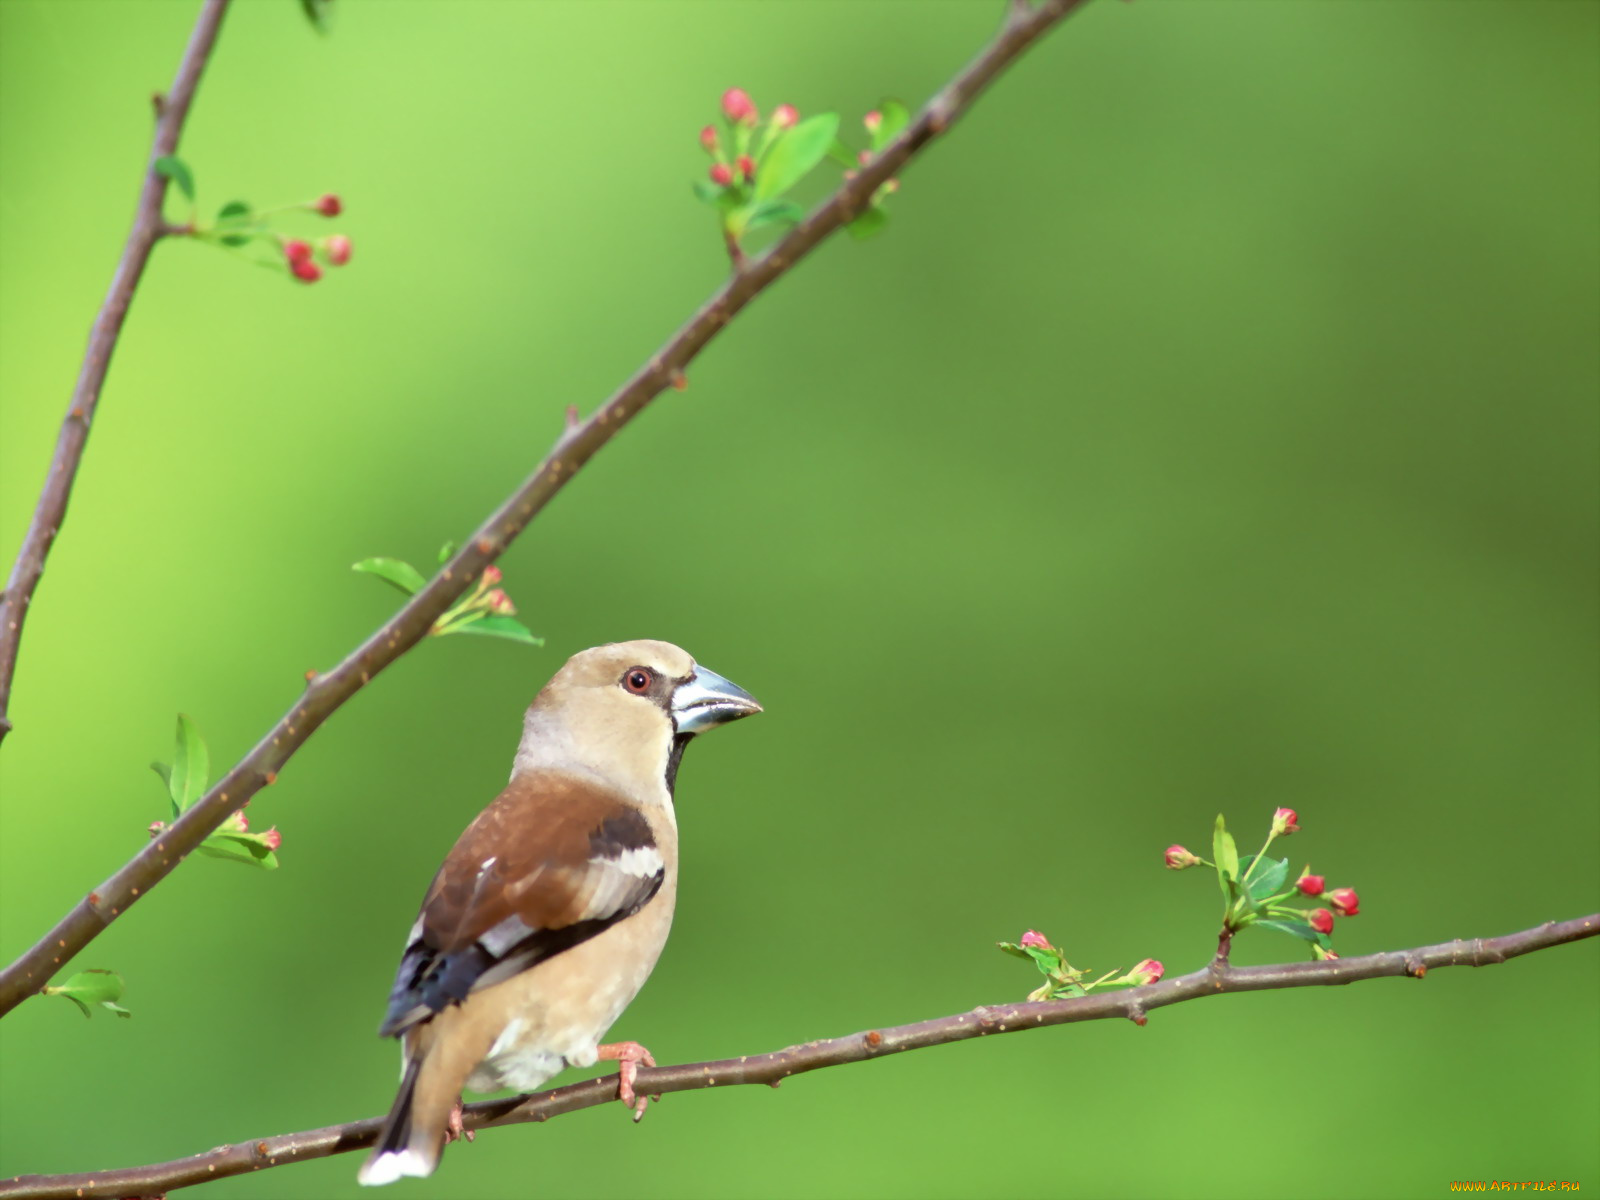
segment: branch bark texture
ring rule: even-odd
[[[764,255],[740,268],[667,343],[585,422],[566,430],[534,473],[516,489],[421,591],[336,667],[311,679],[302,697],[224,777],[172,825],[75,906],[33,947],[0,973],[0,1016],[46,985],[53,974],[159,882],[225,820],[277,777],[277,773],[313,732],[375,676],[421,640],[436,621],[586,463],[663,390],[684,383],[686,367],[740,311],[867,205],[873,193],[951,126],[994,79],[1051,28],[1082,6],[1087,0],[1044,0],[1036,6],[1013,4],[999,33],[922,111],[905,131]]]
[[[640,1069],[635,1087],[650,1094],[754,1084],[776,1087],[791,1075],[958,1041],[1091,1020],[1125,1018],[1142,1027],[1155,1009],[1208,996],[1264,990],[1332,986],[1385,977],[1423,978],[1430,969],[1499,964],[1519,956],[1600,934],[1600,912],[1495,938],[1467,939],[1346,959],[1253,967],[1234,967],[1220,960],[1189,974],[1151,985],[1062,1000],[982,1006],[965,1013],[802,1044],[774,1052],[717,1061]],[[148,1166],[67,1175],[14,1177],[0,1182],[0,1200],[63,1200],[70,1198],[149,1196],[219,1178],[370,1148],[378,1135],[384,1118],[374,1117],[350,1123],[222,1146],[188,1158]],[[550,1090],[467,1105],[462,1122],[467,1130],[534,1122],[617,1100],[617,1076],[609,1075]]]
[[[205,0],[172,86],[164,96],[156,96],[156,126],[135,219],[106,296],[92,326],[84,358],[39,501],[16,558],[0,603],[0,741],[10,731],[9,704],[24,622],[54,540],[61,527],[115,346],[152,248],[165,231],[161,212],[169,180],[154,170],[155,160],[174,154],[202,74],[212,52],[229,0]]]

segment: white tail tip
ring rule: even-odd
[[[408,1148],[400,1151],[389,1151],[381,1154],[365,1163],[358,1173],[358,1183],[368,1186],[379,1186],[389,1184],[405,1176],[426,1177],[432,1174],[433,1168],[422,1156]]]

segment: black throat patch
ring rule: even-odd
[[[695,735],[691,734],[675,733],[667,760],[664,779],[665,787],[670,797],[675,797],[675,783],[682,755],[687,745]]]

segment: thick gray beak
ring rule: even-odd
[[[716,726],[763,711],[761,706],[751,695],[729,680],[703,667],[697,667],[694,675],[675,689],[672,699],[672,711],[679,734],[700,733]]]

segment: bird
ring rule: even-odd
[[[603,645],[577,653],[544,686],[528,708],[509,783],[459,837],[428,888],[403,952],[379,1034],[401,1039],[402,1081],[377,1142],[358,1174],[360,1184],[379,1185],[434,1173],[446,1142],[461,1133],[462,1091],[533,1090],[565,1067],[619,1062],[619,1097],[639,1120],[647,1101],[632,1088],[639,1065],[656,1065],[636,1042],[601,1044],[601,1039],[640,990],[663,949],[672,920],[677,887],[678,841],[673,799],[679,764],[688,741],[712,728],[763,711],[753,696],[669,642],[638,640]]]

